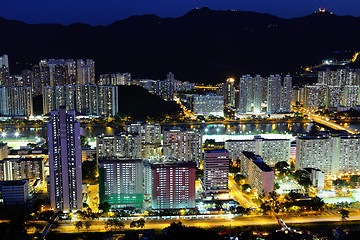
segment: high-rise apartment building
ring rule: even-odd
[[[200,130],[192,129],[182,130],[176,129],[171,130],[163,130],[163,155],[171,159],[175,159],[183,161],[192,161],[200,164],[201,160],[202,146],[202,134]]]
[[[257,75],[253,80],[253,113],[258,114],[262,113],[261,112],[261,104],[263,101],[263,85],[264,79],[259,75]]]
[[[141,142],[139,134],[134,134],[123,132],[112,136],[99,135],[97,138],[97,160],[104,158],[118,157],[121,158],[129,158],[133,159],[141,157]]]
[[[256,155],[252,152],[246,151],[242,152],[241,161],[241,172],[246,178],[246,182],[252,186],[250,187],[259,194],[265,194],[265,195],[274,190],[274,170],[265,163],[259,155]]]
[[[44,114],[48,114],[52,110],[58,110],[60,106],[65,106],[67,110],[75,110],[77,114],[103,116],[115,116],[118,111],[118,90],[116,86],[107,86],[87,84],[83,85],[68,85],[46,86],[43,87],[43,108]]]
[[[270,166],[274,166],[278,162],[283,161],[290,162],[290,157],[291,143],[290,139],[271,139],[263,138],[259,136],[255,136],[251,139],[227,140],[225,143],[225,148],[229,153],[230,159],[239,159],[243,155],[242,152],[245,151],[254,152],[254,154],[262,156],[263,161]]]
[[[157,163],[151,165],[152,171],[152,177],[153,181],[152,186],[152,209],[182,209],[195,208],[195,182],[196,164],[193,162],[169,162],[167,163]]]
[[[224,97],[221,95],[209,94],[205,94],[207,95],[194,95],[192,101],[192,110],[195,115],[202,115],[207,116],[211,115],[215,116],[219,116],[223,117],[224,115]]]
[[[342,103],[343,106],[351,107],[353,108],[358,105],[360,104],[360,86],[358,85],[346,85],[344,88]]]
[[[281,79],[280,75],[272,75],[268,78],[267,99],[267,113],[274,114],[272,113],[277,113],[281,112],[281,108],[280,104],[282,92],[281,81]]]
[[[43,158],[5,158],[0,161],[0,181],[6,180],[4,181],[13,180],[21,180],[26,179],[32,181],[39,179],[40,180],[44,180],[44,162]]]
[[[143,164],[141,159],[114,159],[111,158],[107,159],[103,159],[99,161],[99,193],[101,202],[107,202],[115,207],[139,207],[143,205],[144,198],[143,183]]]
[[[291,110],[291,103],[292,85],[292,78],[290,75],[286,75],[283,79],[282,96],[281,102],[281,106],[282,112],[284,112],[289,113]]]
[[[228,185],[229,165],[230,161],[229,154],[227,150],[205,150],[204,165],[204,179],[205,191],[206,195],[211,195],[215,194],[228,193],[229,191]]]
[[[161,142],[162,133],[161,130],[161,125],[159,124],[149,124],[138,122],[140,123],[128,123],[125,125],[125,129],[128,133],[137,134],[140,136],[141,146],[141,157],[144,159],[154,159],[152,158],[158,159],[158,158],[160,154],[162,145]]]
[[[47,125],[48,135],[49,162],[50,176],[50,199],[51,207],[58,211],[60,210],[67,211],[78,210],[82,208],[82,184],[81,161],[80,127],[80,123],[75,120],[75,111],[68,111],[62,106],[59,111],[51,111],[50,120]]]
[[[222,89],[223,89],[224,101],[225,107],[235,108],[235,79],[231,78],[228,78],[224,84],[223,82]]]
[[[328,136],[300,137],[296,139],[296,169],[311,168],[315,168],[324,171],[327,177],[337,177],[340,173],[344,174],[359,173],[360,145],[360,136],[348,136]]]
[[[253,111],[252,110],[253,96],[253,78],[249,75],[245,75],[240,78],[239,87],[239,95],[238,112],[241,114],[245,113]]]
[[[95,61],[91,59],[87,59],[85,60],[81,59],[77,59],[77,84],[82,84],[80,85],[87,84],[95,84]]]
[[[0,100],[1,98],[0,107],[0,115],[17,116],[32,116],[33,114],[32,94],[31,87],[0,87]]]
[[[9,55],[5,54],[1,56],[0,57],[0,68],[4,66],[7,68],[9,68],[8,56]]]
[[[304,108],[312,109],[316,109],[322,106],[324,107],[327,105],[326,96],[327,90],[327,86],[325,85],[315,84],[317,85],[309,85],[305,86]]]

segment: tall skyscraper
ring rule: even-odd
[[[280,105],[282,89],[281,86],[281,78],[279,75],[273,76],[275,75],[271,75],[268,79],[267,100],[267,113],[271,113],[271,114],[280,112]]]
[[[62,106],[59,111],[51,111],[50,120],[47,125],[48,137],[49,160],[50,174],[50,197],[51,207],[58,211],[67,211],[78,210],[82,208],[82,183],[81,160],[80,127],[80,123],[75,120],[75,111],[68,111]]]
[[[263,78],[259,75],[258,75],[254,78],[253,85],[253,113],[258,114],[262,113],[261,112],[261,104],[263,101]]]
[[[283,79],[282,97],[281,104],[282,111],[287,113],[291,111],[291,103],[292,85],[292,78],[290,75],[286,75]]]
[[[224,101],[225,107],[235,108],[235,79],[231,78],[228,78],[225,83],[224,82],[222,87],[223,89]]]
[[[216,194],[227,193],[230,191],[228,187],[229,164],[230,160],[228,150],[205,150],[204,167],[204,177],[205,191],[206,195],[211,195]]]
[[[9,68],[8,56],[9,55],[5,54],[1,56],[0,57],[0,68],[4,66],[7,68]]]
[[[246,112],[250,112],[253,110],[251,109],[253,98],[253,78],[249,75],[245,75],[240,78],[239,87],[239,104],[238,112],[241,114],[248,113]]]

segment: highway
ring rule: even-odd
[[[268,215],[264,216],[254,215],[248,215],[232,217],[230,214],[229,217],[206,219],[184,219],[180,216],[173,217],[179,219],[153,220],[146,220],[145,225],[145,229],[163,229],[173,222],[181,221],[184,225],[189,226],[207,228],[207,227],[226,226],[232,227],[241,226],[256,226],[261,225],[278,224],[277,219],[273,216]],[[303,216],[280,214],[279,217],[291,228],[291,224],[323,222],[328,222],[341,221],[341,217],[339,213],[335,212],[326,212],[319,214],[307,214]],[[75,221],[71,222],[59,222],[60,224],[57,228],[52,230],[63,232],[61,233],[73,233],[78,232],[74,225]],[[91,222],[91,226],[88,230],[84,228],[80,229],[80,231],[94,231],[92,232],[107,231],[105,228],[104,220],[95,220]],[[348,221],[360,220],[360,212],[351,211]],[[131,221],[123,221],[125,225],[125,229],[130,229],[129,226]]]
[[[229,178],[229,188],[231,191],[231,193],[241,206],[245,207],[246,208],[255,208],[257,207],[256,204],[255,204],[244,197],[242,193],[239,189],[237,185],[234,180],[230,177]]]
[[[313,120],[313,121],[324,125],[327,126],[336,130],[344,130],[352,134],[358,134],[358,132],[352,130],[338,124],[331,120],[327,120],[326,117],[320,117],[322,116],[312,114],[309,110],[302,108],[300,110],[301,113],[308,115],[309,119]]]

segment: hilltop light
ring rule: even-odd
[[[231,82],[231,83],[235,82],[235,79],[233,78],[229,78],[228,77],[227,82]]]

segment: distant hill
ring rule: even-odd
[[[180,107],[175,102],[171,101],[168,102],[155,95],[152,94],[143,88],[139,86],[119,86],[118,91],[119,109],[119,114],[123,116],[131,116],[135,120],[146,120],[146,117],[156,118],[161,118],[167,115],[178,115],[180,111]]]
[[[180,18],[163,18],[153,15],[134,16],[127,19],[118,21],[106,26],[91,26],[84,24],[74,24],[67,26],[56,24],[36,24],[32,25],[17,21],[11,21],[0,18],[1,37],[0,42],[0,54],[5,53],[9,55],[12,73],[17,72],[44,58],[95,58],[97,74],[117,71],[122,72],[132,72],[134,77],[145,78],[164,79],[169,71],[174,72],[177,80],[212,83],[222,81],[229,76],[238,77],[242,74],[257,73],[263,74],[297,72],[301,66],[313,65],[337,52],[354,51],[360,50],[360,18],[349,16],[338,16],[328,13],[315,13],[302,18],[284,19],[267,14],[238,11],[216,11],[205,8],[192,10]]]

